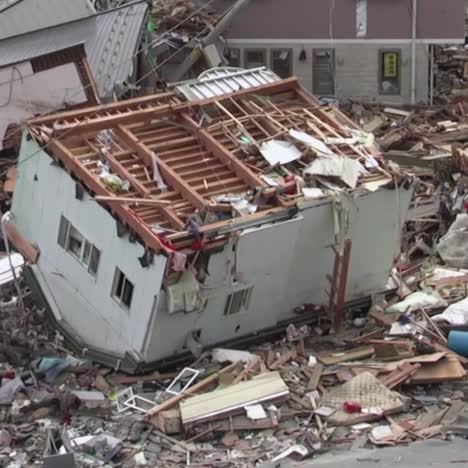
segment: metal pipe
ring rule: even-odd
[[[434,47],[433,45],[429,45],[430,63],[430,80],[429,99],[430,105],[433,105],[434,99],[434,72],[435,74],[434,65]]]
[[[413,106],[416,102],[416,40],[417,18],[417,0],[413,0],[412,3],[412,44],[411,42],[412,50],[411,77],[411,103]]]

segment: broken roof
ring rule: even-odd
[[[47,0],[47,2],[40,0],[3,0],[0,4],[0,39],[4,39],[70,22],[79,19],[88,17],[96,13],[96,12],[89,0]]]
[[[325,197],[335,190],[342,190],[354,185],[373,190],[390,181],[392,174],[379,154],[355,124],[333,106],[323,106],[299,86],[297,79],[291,78],[203,100],[184,102],[172,92],[81,110],[65,112],[32,120],[29,125],[30,132],[40,144],[47,144],[49,153],[61,162],[88,190],[97,201],[107,208],[149,248],[158,252],[193,248],[193,240],[202,234],[206,243],[222,240],[227,233],[249,225],[258,225],[280,217],[291,218],[305,194],[313,190]],[[325,173],[311,169],[318,160],[325,167],[327,160],[341,167],[337,172]],[[350,183],[346,167],[348,163],[360,167]],[[272,154],[279,159],[275,165],[268,161]]]
[[[133,73],[134,59],[140,40],[148,7],[146,1],[140,1],[76,21],[25,34],[0,41],[0,67],[11,65],[84,43],[90,68],[96,83],[100,97],[105,98],[112,95],[115,83],[124,83]]]

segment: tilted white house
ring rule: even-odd
[[[356,299],[384,289],[399,246],[400,233],[414,188],[399,172],[388,167],[372,145],[372,140],[332,106],[322,107],[293,80],[270,79],[256,84],[238,84],[248,78],[241,73],[228,78],[211,79],[206,90],[179,88],[184,93],[202,93],[189,101],[172,92],[87,109],[71,111],[34,119],[23,137],[12,210],[17,236],[37,247],[39,256],[26,272],[31,285],[67,337],[94,359],[120,365],[124,370],[161,364],[164,360],[186,353],[193,339],[205,347],[257,332],[295,318],[294,308],[303,304],[327,304],[328,274],[332,273],[334,260],[333,246],[341,248],[346,238],[352,241],[346,300]]]

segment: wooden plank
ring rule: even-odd
[[[411,378],[407,383],[414,385],[438,383],[463,380],[466,374],[466,373],[459,361],[455,356],[448,355],[437,362],[430,364],[426,364],[419,369]]]
[[[162,200],[151,198],[135,198],[123,197],[101,196],[96,196],[93,198],[97,201],[101,201],[121,203],[141,205],[156,206],[160,206],[171,205],[171,202],[166,200]]]
[[[17,249],[20,254],[32,264],[34,264],[37,262],[39,255],[39,251],[24,237],[13,223],[6,221],[3,224],[5,231],[6,235],[13,246]]]
[[[180,192],[182,196],[190,201],[196,208],[204,208],[208,206],[207,201],[178,175],[171,167],[155,155],[158,166],[162,176],[173,188]],[[136,136],[131,133],[129,129],[121,125],[119,125],[114,131],[121,139],[139,154],[139,155],[149,167],[152,167],[153,162],[152,157],[152,151],[144,144],[139,141]]]
[[[371,345],[370,347],[361,348],[353,350],[340,352],[341,353],[321,353],[317,355],[317,359],[323,364],[327,366],[337,364],[342,362],[351,361],[362,359],[370,357],[374,354],[374,349]]]
[[[218,379],[222,375],[231,371],[237,366],[237,363],[233,363],[218,371],[193,385],[189,388],[183,393],[176,395],[172,397],[160,404],[156,406],[152,409],[145,415],[145,419],[149,419],[157,414],[161,412],[169,409],[176,405],[178,402],[191,395],[206,388]]]
[[[297,357],[297,353],[295,349],[293,350],[289,350],[284,353],[275,361],[269,366],[271,370],[274,370],[279,368],[289,361]]]
[[[250,372],[259,364],[261,360],[261,356],[256,356],[250,360],[240,374],[236,377],[232,383],[232,384],[236,384],[240,382],[246,377],[247,377]]]
[[[307,390],[312,391],[317,389],[324,367],[321,363],[317,363],[312,369],[312,372],[309,378],[309,380],[307,386]]]

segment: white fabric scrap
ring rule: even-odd
[[[371,436],[377,441],[383,440],[384,439],[393,437],[393,433],[390,427],[391,426],[386,426],[382,425],[382,426],[375,427],[371,432]]]
[[[420,308],[429,309],[434,309],[440,307],[447,307],[447,303],[437,292],[432,292],[431,294],[420,291],[416,291],[418,292],[413,293],[408,296],[402,301],[395,304],[391,306],[386,309],[386,313],[400,313],[416,311]]]
[[[153,167],[153,179],[156,183],[159,189],[163,192],[167,191],[167,186],[164,181],[161,175],[160,174],[156,156],[154,152],[151,152],[152,161]]]
[[[273,166],[277,164],[285,164],[299,159],[302,155],[298,148],[291,143],[286,141],[280,140],[270,140],[263,143],[260,148],[260,151],[263,157],[267,160],[269,164]]]
[[[259,420],[267,418],[267,415],[262,405],[260,404],[257,404],[253,405],[245,406],[244,408],[247,414],[247,417],[252,420]]]
[[[355,188],[356,187],[359,176],[367,172],[363,166],[356,160],[346,157],[333,156],[325,158],[321,157],[316,159],[304,170],[303,174],[312,176],[315,175],[339,177],[343,182],[351,188]]]
[[[289,131],[289,135],[296,140],[306,145],[310,148],[314,150],[318,155],[329,156],[334,156],[333,152],[325,143],[310,135],[304,132],[297,130],[292,129]]]
[[[446,321],[452,325],[456,326],[460,326],[468,324],[468,297],[460,301],[450,305],[443,313],[433,316],[431,320],[440,321]]]

